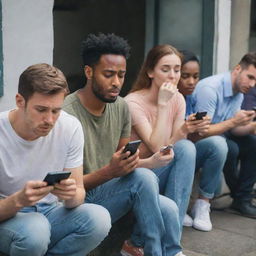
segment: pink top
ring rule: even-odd
[[[157,106],[148,100],[144,93],[140,91],[136,91],[125,96],[125,100],[128,104],[132,119],[132,125],[131,140],[141,139],[136,133],[134,129],[134,125],[139,125],[137,124],[148,122],[152,128],[156,120],[157,110]],[[169,100],[168,105],[169,112],[168,113],[168,118],[164,129],[165,133],[165,145],[169,144],[169,140],[172,135],[173,125],[176,119],[184,120],[185,114],[185,101],[183,96],[178,92]],[[143,142],[140,147],[140,153],[141,157],[148,157],[153,154],[151,153]]]

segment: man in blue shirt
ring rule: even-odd
[[[256,122],[252,122],[256,113],[252,110],[241,110],[241,106],[243,99],[243,94],[247,93],[249,89],[255,86],[256,80],[256,52],[254,53],[247,53],[235,67],[231,72],[221,74],[208,77],[199,82],[193,94],[195,102],[195,111],[207,111],[208,115],[212,118],[212,123],[208,131],[204,136],[223,135],[226,139],[229,149],[226,163],[224,167],[224,172],[228,186],[229,186],[233,200],[231,208],[246,216],[256,218],[256,207],[251,203],[253,186],[256,181],[256,135]],[[241,160],[240,170],[238,171],[237,159]]]

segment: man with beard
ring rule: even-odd
[[[227,183],[231,191],[233,201],[231,208],[240,214],[249,217],[256,218],[256,207],[252,203],[252,194],[253,186],[256,181],[256,139],[255,135],[256,131],[256,122],[252,122],[255,116],[255,111],[251,110],[241,110],[241,106],[243,99],[243,94],[247,93],[249,89],[255,86],[256,80],[256,52],[245,54],[237,66],[230,72],[212,76],[201,80],[197,85],[193,94],[193,99],[195,103],[195,111],[207,111],[207,113],[212,119],[212,123],[209,128],[208,133],[204,136],[220,135],[222,134],[226,139],[228,146],[228,151],[227,160],[224,167],[224,172]],[[240,159],[240,170],[238,170],[238,159]]]
[[[139,159],[138,152],[130,156],[130,152],[123,153],[124,147],[130,140],[131,121],[128,107],[124,100],[119,96],[124,80],[126,71],[126,60],[129,54],[129,46],[124,39],[113,34],[101,34],[97,35],[90,34],[82,44],[82,53],[84,64],[84,72],[87,79],[85,87],[66,97],[64,106],[64,110],[75,116],[81,121],[85,135],[84,156],[84,185],[88,192],[85,202],[95,203],[105,207],[110,212],[112,224],[132,209],[143,239],[143,244],[133,246],[132,241],[126,244],[123,255],[145,255],[149,256],[176,255],[182,256],[180,241],[181,236],[180,232],[178,208],[172,200],[163,196],[159,195],[158,182],[154,173],[148,169],[160,164],[165,165],[173,158],[172,153],[165,154],[158,152],[148,159]]]

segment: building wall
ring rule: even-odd
[[[2,0],[2,28],[3,50],[4,82],[4,95],[0,99],[0,111],[2,111],[15,107],[15,95],[17,91],[17,86],[20,73],[26,69],[30,65],[44,62],[52,64],[53,48],[53,20],[52,16],[53,0]]]

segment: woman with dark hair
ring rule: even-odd
[[[214,194],[220,182],[222,170],[227,156],[227,145],[225,139],[220,136],[212,136],[205,138],[199,138],[194,141],[197,153],[196,156],[196,170],[201,169],[199,185],[199,196],[191,210],[191,216],[194,217],[190,221],[188,215],[184,224],[185,225],[193,225],[194,228],[204,231],[211,231],[212,226],[209,214],[210,209],[210,205],[209,201],[214,197]],[[181,71],[181,77],[178,86],[179,91],[184,97],[186,101],[186,117],[194,113],[194,103],[191,95],[193,92],[199,79],[200,73],[200,68],[199,61],[195,54],[186,50],[180,51],[183,55]]]
[[[177,85],[180,78],[181,62],[181,54],[173,47],[169,45],[158,45],[150,50],[142,67],[130,94],[124,98],[128,104],[132,117],[132,139],[141,139],[142,143],[140,149],[140,157],[145,158],[150,156],[161,149],[163,146],[172,144],[173,148],[167,154],[174,154],[173,160],[165,166],[152,169],[159,178],[160,193],[174,200],[179,208],[179,215],[181,228],[188,204],[193,180],[195,167],[196,151],[193,143],[186,139],[187,134],[195,132],[197,130],[202,133],[207,129],[209,121],[207,118],[200,120],[196,120],[193,114],[184,122],[185,110],[186,109],[184,98],[177,90]]]

